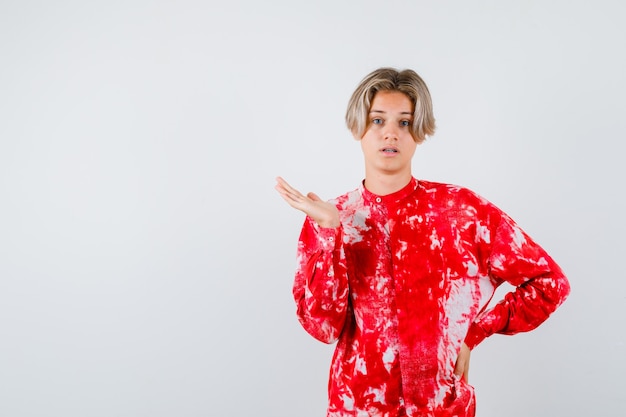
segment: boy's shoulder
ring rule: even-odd
[[[330,200],[330,202],[338,206],[344,207],[353,205],[358,202],[362,201],[362,185],[357,188],[347,192],[337,197]]]
[[[424,180],[419,180],[419,186],[425,193],[444,198],[451,198],[475,202],[481,204],[487,204],[489,202],[481,196],[469,188],[454,184],[439,182]]]

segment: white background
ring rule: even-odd
[[[310,1],[19,1],[3,0],[0,4],[0,411],[2,417],[321,416],[325,413],[327,372],[333,347],[317,343],[298,326],[291,294],[296,242],[303,216],[287,206],[273,190],[275,176],[281,175],[301,189],[331,198],[357,187],[363,175],[360,149],[342,123],[348,97],[362,77],[380,65],[415,69],[430,85],[438,127],[436,135],[418,148],[414,163],[415,177],[466,185],[503,208],[560,263],[572,282],[572,296],[538,331],[513,337],[491,336],[473,352],[470,382],[477,387],[478,416],[624,416],[625,359],[625,180],[626,8],[621,1]]]

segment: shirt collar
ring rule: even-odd
[[[387,195],[381,196],[373,193],[366,189],[364,185],[364,181],[361,182],[360,189],[365,201],[371,202],[379,204],[392,205],[399,203],[403,199],[412,193],[417,189],[419,184],[417,180],[412,176],[408,184],[401,189],[393,193]]]

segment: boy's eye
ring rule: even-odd
[[[379,118],[375,118],[372,120],[372,124],[382,124],[383,120]]]
[[[406,127],[406,126],[410,126],[410,121],[406,120],[404,120],[400,122],[401,126]]]

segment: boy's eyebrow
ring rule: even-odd
[[[386,113],[385,111],[373,109],[368,113]],[[414,113],[410,112],[400,112],[400,114],[412,115]]]

